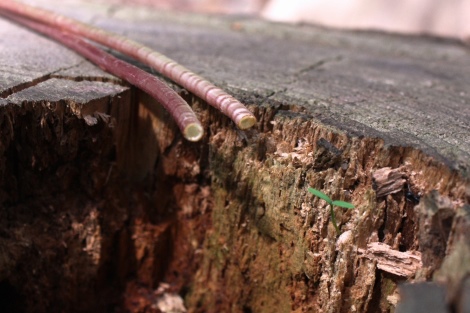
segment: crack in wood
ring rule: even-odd
[[[342,55],[338,55],[333,57],[322,59],[316,62],[297,71],[294,75],[297,77],[301,75],[306,72],[313,71],[314,71],[327,64],[335,62],[339,62],[343,60],[343,56]]]
[[[79,68],[83,63],[88,62],[84,60],[77,64],[68,67],[60,68],[52,72],[29,81],[17,84],[13,87],[8,88],[0,92],[0,98],[6,99],[14,94],[18,93],[29,88],[36,86],[47,81],[51,79],[60,79],[74,81],[78,82],[82,81],[99,82],[106,82],[115,84],[123,86],[125,84],[120,79],[104,76],[85,76],[81,75],[77,76],[59,74],[62,72],[70,70],[75,68]]]

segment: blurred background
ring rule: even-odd
[[[423,34],[456,38],[468,41],[470,37],[470,0],[106,0],[106,2],[146,5],[155,7],[159,9],[218,14],[238,14],[259,16],[269,20],[293,23],[303,22],[331,27],[349,29],[368,29],[402,33]]]

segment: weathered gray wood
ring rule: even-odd
[[[10,103],[19,104],[23,101],[47,101],[72,100],[78,103],[85,103],[110,95],[122,92],[125,88],[113,83],[106,83],[106,81],[117,82],[116,78],[102,71],[79,56],[71,52],[53,41],[33,33],[4,19],[0,19],[0,35],[2,39],[0,46],[0,95]],[[75,81],[77,77],[81,80],[87,80],[82,82]]]
[[[99,141],[106,149],[90,157],[77,154],[65,158],[67,162],[56,175],[53,157],[43,164],[53,179],[66,180],[67,170],[85,161],[90,163],[79,168],[93,183],[82,182],[81,188],[91,188],[81,197],[95,203],[83,209],[84,220],[74,216],[65,222],[59,213],[54,221],[68,231],[55,245],[62,247],[64,242],[76,253],[68,258],[91,259],[85,281],[113,263],[122,283],[128,275],[138,278],[125,286],[132,305],[134,298],[155,298],[155,283],[167,279],[179,287],[190,285],[186,300],[191,310],[278,312],[302,311],[390,311],[398,303],[397,283],[404,278],[429,279],[442,263],[451,268],[460,255],[457,247],[468,246],[465,227],[470,163],[470,53],[467,47],[452,41],[361,32],[343,32],[302,25],[293,26],[274,24],[247,18],[197,16],[97,4],[86,1],[65,1],[35,0],[35,4],[76,17],[150,45],[226,89],[253,109],[260,119],[257,129],[244,132],[235,131],[225,118],[188,96],[206,126],[207,136],[201,145],[182,143],[164,113],[136,109],[135,92],[59,45],[0,19],[0,101],[3,113],[18,110],[50,115],[49,124],[84,118],[85,122],[69,126],[85,143]],[[150,173],[157,183],[148,182],[135,194],[129,193],[108,160],[113,142],[81,126],[99,124],[102,113],[116,117],[117,164],[138,180]],[[329,221],[329,206],[306,192],[308,186],[321,189],[335,199],[354,202],[356,210],[335,209],[342,233],[338,238]],[[387,168],[400,168],[399,182],[391,193],[378,198],[372,185],[372,173]],[[0,279],[10,279],[13,287],[23,286],[9,274],[15,268],[18,256],[34,243],[16,247],[13,235],[0,243],[16,249],[7,263],[0,259]],[[46,249],[39,224],[31,223],[31,229],[18,226],[11,232],[25,242],[37,233],[36,250]],[[29,144],[7,140],[0,147],[7,165]],[[459,280],[467,274],[465,265],[455,271],[441,270],[440,281],[449,282],[450,288],[458,290]],[[36,112],[35,104],[47,107],[50,102],[70,111],[60,117],[57,110]],[[34,143],[61,147],[77,137],[57,135],[57,141]],[[434,222],[433,207],[441,208],[445,203],[445,212],[453,212]],[[27,120],[24,135],[44,136]],[[100,226],[96,228],[96,211],[105,215]],[[163,260],[170,242],[174,256]],[[95,187],[107,194],[102,198],[92,192]],[[15,216],[12,225],[22,225],[22,219]],[[77,273],[78,263],[71,262],[72,273]],[[438,225],[442,230],[429,230],[426,225]],[[13,178],[15,169],[2,169]],[[176,211],[179,219],[165,220]],[[407,264],[406,271],[395,270],[401,264]],[[13,122],[4,117],[3,129]],[[138,288],[142,282],[149,296]],[[425,201],[416,208],[420,195]],[[150,101],[140,94],[138,101]],[[88,149],[101,151],[90,143]]]
[[[264,23],[259,20],[195,16],[183,14],[175,15],[144,9],[114,7],[106,14],[107,6],[70,1],[59,9],[49,1],[39,0],[36,4],[73,15],[84,20],[93,20],[94,24],[128,36],[169,55],[186,66],[227,88],[250,104],[276,103],[304,107],[308,113],[323,122],[357,135],[384,138],[387,144],[415,146],[453,167],[467,172],[470,164],[470,95],[468,88],[470,81],[470,54],[468,48],[457,42],[433,39],[378,34],[331,31],[309,26],[291,26]],[[38,58],[47,60],[47,50],[41,49],[36,58],[28,61],[28,68],[40,70],[43,63]],[[75,57],[71,54],[59,53],[55,63],[70,62],[63,66],[72,66]],[[10,54],[18,55],[20,51],[29,51],[24,44],[15,44]],[[38,44],[44,43],[46,39],[41,39]]]

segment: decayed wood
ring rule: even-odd
[[[469,234],[470,224],[470,205],[466,204],[455,210],[455,216],[449,209],[449,200],[444,197],[436,197],[435,193],[429,196],[427,204],[431,203],[428,207],[428,212],[424,213],[422,218],[427,227],[431,225],[436,227],[430,231],[428,230],[429,235],[421,246],[425,247],[421,250],[427,254],[427,268],[434,268],[438,263],[442,265],[434,272],[433,279],[447,286],[447,291],[448,297],[452,302],[456,304],[468,302],[468,290],[465,290],[468,278],[470,274],[470,238]],[[435,247],[434,252],[429,249],[433,242]],[[445,247],[445,255],[444,258],[441,249]],[[432,203],[433,197],[437,201]],[[447,237],[447,241],[443,240]],[[425,260],[423,257],[423,264]]]
[[[20,293],[33,294],[27,286],[43,287],[50,283],[24,272],[14,273],[20,255],[46,250],[48,240],[55,237],[39,232],[50,218],[64,229],[62,240],[80,263],[67,263],[70,267],[40,267],[40,260],[63,261],[64,252],[32,259],[31,269],[62,278],[60,288],[77,282],[66,268],[82,279],[76,294],[94,296],[86,282],[107,282],[125,295],[125,309],[135,312],[156,304],[158,282],[172,282],[170,293],[185,290],[185,304],[189,311],[318,312],[389,312],[397,305],[397,282],[438,279],[454,295],[455,303],[465,303],[460,282],[468,271],[460,262],[468,246],[468,173],[470,148],[468,144],[470,57],[467,48],[459,43],[428,38],[331,31],[308,26],[285,26],[248,19],[207,17],[165,13],[99,4],[65,0],[59,9],[51,0],[38,0],[34,3],[128,36],[160,50],[229,91],[249,105],[259,120],[256,130],[239,132],[229,121],[191,95],[184,94],[190,100],[208,132],[201,146],[183,144],[163,111],[146,112],[139,103],[149,99],[97,69],[69,51],[41,37],[1,20],[0,87],[2,114],[2,167],[10,181],[1,181],[3,202],[18,204],[23,200],[4,197],[23,192],[10,187],[19,175],[28,174],[22,183],[43,177],[44,187],[56,178],[82,199],[75,201],[79,214],[46,214],[34,223],[23,223],[23,217],[2,211],[1,223],[16,216],[14,232],[1,243],[13,251],[6,260],[0,258],[0,276]],[[334,209],[342,233],[339,238],[330,222],[326,204],[307,193],[308,186],[321,190],[333,199],[353,202],[355,210]],[[385,181],[395,180],[399,183],[383,192],[373,188],[373,175],[382,172]],[[70,178],[75,165],[84,172],[78,193]],[[400,167],[406,166],[406,183],[412,192],[423,197],[407,197]],[[115,172],[122,168],[126,178],[140,183],[128,188]],[[112,159],[113,151],[108,126],[114,127],[117,160]],[[35,159],[50,145],[58,148],[46,150],[50,158]],[[118,284],[105,280],[119,272]],[[26,277],[33,282],[25,287],[18,279]],[[85,198],[92,202],[85,208],[79,206]],[[68,207],[66,201],[52,207]],[[88,272],[77,275],[82,267]],[[38,202],[48,204],[48,197]],[[28,138],[36,138],[30,146]]]
[[[376,192],[377,197],[381,197],[398,192],[403,191],[406,180],[405,178],[404,168],[402,167],[396,169],[392,169],[387,167],[388,168],[382,168],[375,171],[372,176],[373,180],[374,188]]]
[[[440,267],[445,255],[448,253],[447,248],[449,237],[455,217],[456,211],[452,202],[449,198],[441,196],[435,191],[428,196],[424,198],[416,208],[419,213],[419,227],[422,231],[420,241],[420,250],[422,255],[425,271],[428,275]]]
[[[402,252],[391,249],[391,247],[385,244],[378,242],[368,244],[366,249],[360,249],[359,252],[369,259],[377,262],[377,268],[391,274],[407,277],[411,277],[415,275],[418,270],[422,268],[421,256],[419,252],[409,253],[411,252]]]
[[[446,293],[444,287],[433,283],[425,283],[423,284],[410,284],[401,286],[400,291],[403,301],[398,306],[396,312],[400,313],[425,312],[448,313],[449,311],[446,304]]]

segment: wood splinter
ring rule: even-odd
[[[234,121],[239,128],[244,129],[252,127],[256,122],[254,115],[240,102],[203,78],[193,73],[173,60],[147,47],[122,36],[105,31],[58,14],[10,0],[1,0],[0,5],[0,13],[16,21],[48,36],[53,38],[81,54],[107,71],[119,77],[144,90],[156,98],[170,113],[176,121],[187,140],[196,141],[203,137],[203,128],[190,107],[185,107],[167,88],[161,87],[162,82],[157,83],[155,78],[149,78],[150,74],[143,76],[141,70],[132,83],[126,71],[132,67],[132,72],[136,73],[137,68],[106,53],[105,62],[98,57],[91,55],[105,52],[83,41],[80,37],[91,40],[127,55],[151,67],[164,76],[172,80],[216,108]],[[155,88],[148,85],[150,81],[159,86],[151,93],[148,89]],[[87,48],[77,47],[83,45]],[[118,70],[112,70],[115,66]]]
[[[403,187],[406,182],[405,166],[403,166],[398,168],[394,169],[387,167],[382,168],[375,171],[372,176],[373,180],[373,187],[376,192],[377,198],[383,197],[393,193],[397,193],[403,190]]]
[[[377,262],[377,268],[384,271],[398,276],[407,277],[413,277],[418,270],[422,268],[421,254],[417,251],[412,251],[402,252],[397,250],[393,250],[389,245],[379,242],[372,242],[367,245],[367,249],[358,249],[359,254],[361,256]]]

